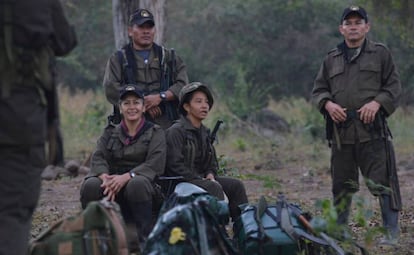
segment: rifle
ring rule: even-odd
[[[217,134],[218,130],[220,127],[220,125],[224,122],[221,120],[217,120],[217,121],[213,129],[213,130],[210,135],[210,141],[212,145],[216,139]]]
[[[161,87],[161,91],[167,91],[171,85],[173,85],[176,78],[175,74],[176,72],[175,50],[175,49],[171,48],[170,51],[170,58],[168,61],[167,65],[162,65],[161,69],[162,71],[160,82]],[[178,117],[177,106],[173,104],[175,103],[173,102],[169,102],[165,101],[167,102],[163,102],[165,109],[167,115],[170,120],[174,120],[178,119],[179,115]],[[164,58],[166,54],[163,54],[163,58]],[[163,48],[162,47],[161,52],[163,52]]]
[[[278,193],[278,201],[288,207],[293,214],[303,225],[309,232],[311,234],[315,236],[319,235],[322,239],[318,243],[326,245],[332,248],[336,253],[334,254],[343,255],[348,255],[353,253],[346,252],[342,247],[337,244],[336,240],[330,237],[330,236],[323,232],[316,233],[309,221],[304,216],[299,208],[287,202],[283,193]],[[362,255],[369,255],[368,251],[363,247],[351,239],[350,242],[358,248],[360,249]],[[300,233],[311,240],[318,241],[320,238],[312,238],[304,233]]]
[[[121,121],[121,116],[119,108],[117,105],[113,105],[113,110],[112,114],[107,117],[108,121],[108,125],[112,124],[115,125],[120,123]]]
[[[299,220],[303,225],[311,234],[316,235],[316,233],[307,219],[305,218],[300,209],[290,204],[286,201],[284,196],[283,193],[279,193],[278,196],[278,202],[287,207],[288,207],[295,217],[297,217]],[[319,235],[327,245],[334,249],[337,254],[340,255],[346,255],[345,251],[330,237],[326,234],[322,232],[319,232]]]
[[[402,211],[402,204],[400,190],[399,183],[396,166],[395,157],[395,153],[391,141],[392,135],[388,127],[385,114],[380,110],[379,118],[381,130],[383,134],[384,143],[386,154],[386,166],[387,172],[389,179],[389,183],[391,190],[391,195],[390,193],[391,201],[391,209],[398,211]]]

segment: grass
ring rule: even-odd
[[[83,160],[86,156],[88,154],[94,150],[97,140],[101,134],[106,123],[106,117],[110,112],[110,105],[107,103],[102,91],[77,91],[73,94],[67,89],[60,87],[59,91],[61,122],[64,140],[64,151],[66,159],[78,159]]]
[[[218,132],[216,148],[221,171],[251,183],[260,183],[257,187],[252,187],[249,199],[253,202],[262,194],[274,201],[279,190],[284,192],[290,183],[288,178],[296,178],[305,180],[295,188],[287,193],[289,199],[315,211],[315,215],[325,216],[333,211],[328,206],[325,212],[312,203],[316,198],[309,191],[309,185],[316,184],[312,188],[318,190],[320,186],[326,185],[328,191],[320,201],[328,203],[331,197],[329,191],[329,165],[330,151],[324,138],[324,123],[320,114],[309,102],[301,98],[286,98],[279,101],[271,101],[266,108],[282,117],[290,125],[290,132],[275,132],[270,136],[261,132],[254,123],[248,123],[241,120],[229,111],[227,107],[221,102],[216,102],[210,115],[204,124],[212,129],[218,119],[225,121]],[[98,138],[101,134],[106,123],[106,117],[111,112],[111,108],[105,99],[103,91],[78,91],[72,94],[67,89],[59,88],[61,123],[64,136],[65,155],[66,159],[82,159],[94,150]],[[394,144],[398,161],[410,161],[414,156],[414,121],[412,107],[398,109],[389,119],[389,124],[394,136]],[[368,239],[364,241],[367,245],[372,239],[370,230],[378,230],[369,226],[377,226],[379,216],[372,217],[373,211],[378,212],[378,202],[365,191],[366,196],[360,198],[356,197],[354,205],[355,229]],[[289,175],[278,176],[282,170]],[[361,188],[366,189],[365,185],[361,182]],[[309,179],[311,184],[305,182]]]
[[[326,171],[329,167],[329,160],[330,152],[324,139],[324,124],[321,114],[308,102],[302,98],[288,98],[278,101],[271,101],[267,108],[285,119],[289,125],[291,131],[287,133],[277,133],[272,137],[265,136],[252,124],[244,122],[231,113],[226,106],[219,102],[215,104],[209,118],[205,121],[205,125],[212,128],[218,119],[225,121],[218,133],[216,148],[219,155],[223,155],[227,157],[235,157],[233,161],[237,166],[237,161],[251,162],[243,167],[272,169],[284,167],[301,162],[306,162],[306,167],[313,171]],[[77,91],[73,94],[67,89],[59,88],[61,123],[63,131],[65,144],[65,158],[76,159],[93,151],[97,140],[106,124],[106,117],[112,110],[105,98],[102,90],[92,91]],[[389,119],[389,124],[394,136],[394,142],[397,158],[405,159],[413,157],[414,147],[414,120],[411,108],[399,108]]]

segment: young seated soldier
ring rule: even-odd
[[[218,176],[217,174],[218,164],[214,147],[211,143],[209,130],[204,126],[202,122],[208,115],[214,101],[211,93],[208,87],[199,82],[193,82],[183,87],[179,96],[180,101],[179,106],[181,117],[171,127],[166,130],[167,146],[168,146],[167,155],[166,175],[173,176],[183,176],[185,181],[199,186],[220,199],[224,199],[224,193],[228,196],[229,202],[230,215],[234,221],[240,214],[238,205],[249,202],[248,201],[244,185],[241,181],[233,178]]]

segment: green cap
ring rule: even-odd
[[[187,97],[196,91],[201,91],[205,93],[208,99],[208,102],[210,109],[212,108],[214,101],[212,94],[209,88],[205,85],[200,82],[193,82],[184,86],[181,90],[179,95],[179,99],[180,103],[179,104],[179,109],[182,114],[183,114],[187,113],[183,107],[184,102],[185,102]]]

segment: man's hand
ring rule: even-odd
[[[370,102],[364,105],[358,110],[356,111],[359,113],[360,119],[364,124],[368,124],[374,122],[376,114],[380,108],[381,105],[377,102],[373,100],[373,101]]]
[[[149,110],[155,107],[158,107],[161,102],[162,101],[160,96],[158,95],[160,94],[152,94],[144,97],[144,105],[146,110]]]
[[[156,106],[158,107],[154,107],[147,110],[145,111],[152,117],[150,118],[155,119],[161,116],[162,115],[162,111],[161,111],[160,107]]]
[[[332,120],[336,123],[344,122],[346,120],[347,116],[345,110],[347,110],[343,108],[339,105],[331,101],[327,101],[325,104],[325,108],[326,110],[329,114]]]

